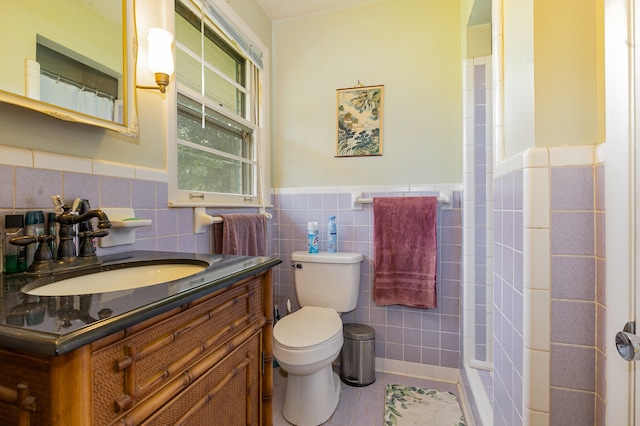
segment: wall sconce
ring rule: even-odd
[[[169,77],[174,71],[174,64],[172,52],[173,35],[169,31],[159,28],[149,28],[148,33],[148,65],[149,69],[155,76],[157,86],[137,86],[138,88],[147,89],[159,89],[161,93],[165,93],[166,87],[169,83]]]

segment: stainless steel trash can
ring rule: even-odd
[[[367,386],[375,381],[375,330],[371,327],[363,324],[353,323],[348,323],[343,326],[344,343],[342,348],[340,360],[340,376],[342,381],[347,384],[353,386]]]

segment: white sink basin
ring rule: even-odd
[[[202,271],[206,268],[207,264],[173,263],[136,266],[97,272],[73,277],[42,285],[29,290],[23,291],[27,294],[41,296],[68,296],[109,292],[133,289],[172,281],[190,276]]]

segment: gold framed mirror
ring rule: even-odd
[[[82,123],[116,131],[124,135],[138,137],[138,124],[135,93],[135,66],[136,34],[133,2],[125,0],[115,1],[91,0],[66,0],[62,2],[44,3],[40,0],[21,0],[7,5],[0,16],[0,24],[8,41],[0,47],[0,61],[3,65],[0,75],[0,101],[30,109],[64,120]]]

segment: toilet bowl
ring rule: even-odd
[[[273,353],[281,367],[288,372],[287,384],[283,414],[286,420],[295,425],[319,425],[330,418],[338,403],[340,392],[340,380],[332,369],[332,363],[338,356],[343,345],[342,322],[337,312],[331,308],[313,307],[307,306],[283,318],[274,326],[274,340]]]
[[[338,375],[332,371],[332,362],[339,356],[343,343],[343,332],[340,314],[355,309],[357,304],[360,276],[360,264],[363,258],[361,253],[331,253],[323,252],[311,254],[304,252],[293,252],[292,257],[294,270],[296,294],[301,309],[286,316],[276,323],[273,332],[273,353],[280,366],[288,372],[283,413],[286,420],[294,425],[307,426],[320,425],[329,419],[335,410],[339,401],[341,382]]]

